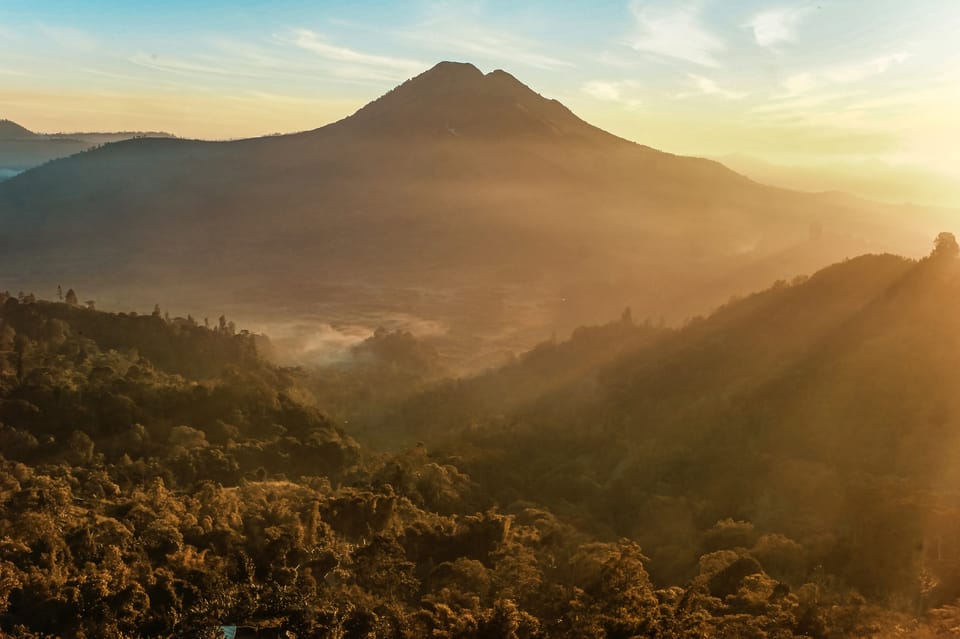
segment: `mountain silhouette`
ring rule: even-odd
[[[169,134],[156,132],[99,132],[43,134],[35,133],[10,120],[0,120],[0,180],[7,178],[51,160],[67,157],[100,145],[138,137],[170,137]]]
[[[26,139],[35,137],[37,135],[22,126],[10,120],[2,119],[0,122],[0,140]]]
[[[485,74],[470,63],[442,62],[428,71],[406,82],[361,109],[342,123],[358,134],[377,135],[421,135],[452,136],[473,138],[494,136],[553,137],[608,138],[613,137],[578,118],[559,102],[542,97],[508,73],[498,70]]]
[[[51,163],[0,184],[0,287],[49,289],[69,274],[77,284],[105,299],[150,306],[158,299],[181,301],[186,310],[231,308],[239,319],[267,319],[280,311],[322,314],[342,322],[391,313],[439,322],[451,334],[496,336],[507,347],[528,345],[550,330],[562,330],[610,316],[631,303],[636,312],[680,319],[709,309],[729,297],[870,249],[916,253],[940,225],[928,211],[900,209],[827,194],[801,194],[757,184],[713,161],[669,154],[613,136],[581,120],[560,103],[543,97],[503,70],[484,74],[473,65],[445,62],[408,81],[344,119],[310,132],[229,142],[207,142],[172,139],[131,139]]]

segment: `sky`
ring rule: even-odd
[[[960,0],[812,0],[765,2],[750,0],[483,1],[477,2],[386,1],[220,0],[0,0],[0,115],[39,132],[160,130],[186,137],[225,139],[312,129],[341,118],[441,60],[470,61],[485,72],[503,68],[540,93],[563,102],[584,119],[621,136],[670,152],[713,157],[742,153],[786,165],[879,161],[919,167],[960,177]]]

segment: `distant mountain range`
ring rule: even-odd
[[[955,178],[919,167],[907,165],[892,165],[879,160],[856,162],[837,162],[808,166],[782,166],[743,154],[733,154],[715,158],[725,165],[759,182],[798,190],[815,192],[840,191],[870,199],[894,203],[908,202],[938,206],[957,206],[960,202],[960,189]]]
[[[583,121],[558,102],[541,96],[503,70],[485,74],[470,64],[444,62],[405,83],[341,121],[306,133],[229,142],[145,138],[127,140],[47,164],[0,184],[0,288],[46,290],[67,282],[104,301],[152,307],[153,302],[178,303],[187,312],[228,311],[249,324],[264,326],[293,318],[361,324],[426,325],[456,358],[482,348],[523,348],[551,333],[611,316],[631,304],[637,316],[652,315],[675,321],[710,309],[730,297],[859,253],[893,251],[917,256],[948,218],[943,211],[876,204],[837,194],[806,194],[760,185],[711,160],[673,155],[621,139]]]
[[[70,133],[44,134],[35,133],[10,120],[0,120],[0,180],[6,179],[26,170],[51,160],[66,157],[99,145],[139,137],[173,137],[168,134],[157,132]]]

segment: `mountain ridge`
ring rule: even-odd
[[[470,64],[442,63],[377,98],[348,117],[312,131],[229,142],[134,139],[51,163],[0,184],[0,241],[5,249],[1,287],[42,289],[69,271],[83,288],[115,300],[149,305],[161,299],[231,308],[238,320],[268,320],[266,311],[243,300],[258,299],[287,306],[296,298],[299,312],[312,314],[319,303],[338,320],[353,322],[369,303],[388,313],[441,322],[453,342],[468,342],[479,332],[517,348],[530,345],[548,331],[562,331],[609,316],[631,304],[641,316],[668,314],[672,322],[710,309],[727,298],[855,254],[880,249],[914,254],[941,225],[918,211],[906,229],[897,208],[806,195],[757,184],[714,161],[669,154],[605,133],[501,70],[485,74]],[[499,298],[500,308],[480,326],[475,306]],[[321,295],[332,286],[354,290],[354,295],[333,301]],[[120,239],[94,260],[92,250],[107,234]],[[357,302],[358,291],[368,291],[369,300]]]
[[[0,119],[0,140],[27,139],[36,137],[36,134],[22,126],[11,120],[5,119]]]

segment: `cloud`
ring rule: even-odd
[[[229,68],[223,61],[206,57],[199,57],[193,60],[168,56],[152,55],[140,52],[131,56],[128,60],[133,64],[155,70],[181,74],[198,75],[212,75],[238,77],[262,77],[262,74],[249,70]]]
[[[688,76],[698,90],[699,94],[711,96],[715,96],[731,100],[738,100],[750,95],[746,92],[740,92],[726,89],[721,87],[712,79],[696,74],[688,74]],[[687,92],[677,96],[683,98],[694,95],[694,93]]]
[[[620,100],[622,93],[621,88],[618,83],[601,81],[590,81],[583,85],[582,90],[585,94],[597,99],[607,101],[616,101]]]
[[[751,107],[746,112],[755,115],[763,115],[768,114],[777,118],[793,118],[798,113],[811,109],[816,109],[824,107],[837,108],[836,105],[848,100],[862,97],[863,92],[857,91],[843,91],[827,93],[820,92],[799,96],[781,95],[768,102]]]
[[[745,25],[752,29],[756,43],[763,47],[771,47],[782,43],[795,41],[797,29],[806,16],[811,12],[809,7],[801,8],[782,8],[766,10],[756,15]]]
[[[688,4],[665,7],[654,6],[641,0],[633,0],[630,6],[635,22],[636,33],[627,42],[635,50],[684,61],[707,67],[716,68],[722,66],[716,57],[727,49],[725,43],[700,23],[698,7]]]
[[[821,89],[836,85],[844,85],[855,84],[873,76],[882,75],[911,57],[910,52],[902,51],[867,60],[835,67],[817,72],[803,72],[792,75],[781,83],[784,92],[779,95],[773,96],[774,100],[790,100],[809,94],[816,89]]]
[[[330,43],[317,33],[306,29],[295,29],[293,43],[300,48],[316,54],[328,60],[377,69],[384,71],[396,72],[404,77],[425,70],[429,65],[419,61],[402,58],[370,54]]]
[[[419,46],[441,51],[441,55],[461,54],[508,62],[542,70],[550,70],[574,66],[569,61],[539,52],[536,44],[498,28],[487,27],[479,24],[474,20],[458,20],[442,14],[413,29],[400,32],[396,34]]]
[[[97,48],[98,42],[94,37],[76,28],[65,26],[54,26],[42,24],[38,26],[40,33],[61,47],[74,50],[83,51],[90,51]]]
[[[813,73],[807,72],[803,72],[794,75],[786,79],[782,84],[787,93],[787,97],[797,96],[808,92],[817,86],[818,82],[816,77]]]
[[[607,102],[615,102],[622,103],[631,109],[638,108],[643,104],[643,100],[627,95],[639,86],[637,82],[629,80],[621,81],[604,81],[596,80],[585,83],[581,88],[581,92],[594,99]]]
[[[885,73],[895,65],[900,64],[912,56],[909,52],[901,51],[860,62],[832,69],[825,74],[827,78],[836,83],[852,83],[861,81],[869,77]]]
[[[533,21],[517,18],[508,23],[503,23],[495,18],[492,23],[486,14],[492,13],[486,2],[454,1],[434,1],[422,2],[420,16],[408,26],[391,31],[386,34],[402,39],[411,46],[435,51],[440,59],[456,59],[462,56],[477,64],[502,62],[507,65],[516,65],[545,70],[569,68],[575,65],[561,57],[545,53],[543,40],[539,35],[543,16],[537,16]],[[523,35],[524,30],[533,27],[539,36],[530,38]]]

